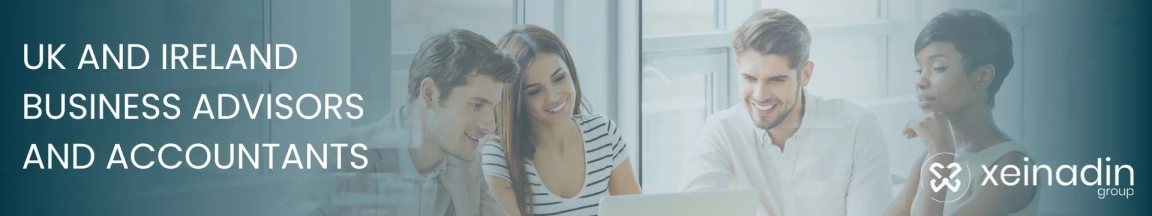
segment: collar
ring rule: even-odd
[[[810,94],[807,90],[802,90],[804,105],[803,110],[799,110],[803,113],[802,116],[801,123],[797,130],[790,139],[800,139],[808,135],[809,132],[813,126],[820,126],[827,125],[822,117],[827,116],[819,113],[823,107],[818,102],[821,100],[817,96]],[[768,130],[756,127],[749,117],[749,122],[757,132],[760,143],[765,144],[771,144],[771,139]],[[797,110],[793,110],[794,113]]]
[[[433,169],[428,173],[421,175],[416,168],[413,162],[411,152],[406,149],[399,149],[398,154],[398,159],[400,164],[399,168],[401,173],[406,176],[417,176],[420,180],[433,179],[437,178],[438,176],[446,170],[447,164],[450,159],[455,157],[449,155],[445,155],[445,157],[437,163]]]

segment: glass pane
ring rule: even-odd
[[[697,136],[707,114],[709,85],[709,77],[715,74],[726,74],[727,56],[724,50],[711,50],[685,54],[656,56],[645,53],[646,62],[642,78],[642,143],[642,167],[643,185],[646,193],[659,193],[676,192],[679,183],[681,166],[681,150],[683,146],[697,140]]]
[[[405,52],[415,52],[420,44],[428,35],[445,30],[449,27],[455,27],[474,31],[494,41],[511,29],[514,24],[513,1],[509,0],[392,0],[391,5],[392,31],[392,53]]]
[[[829,35],[814,35],[810,53],[810,59],[814,64],[812,77],[805,89],[823,97],[834,98],[841,98],[856,101],[883,97],[887,95],[886,77],[882,67],[886,65],[886,43],[883,36]]]
[[[642,35],[658,35],[688,33],[717,30],[717,5],[716,0],[709,1],[695,0],[642,0],[641,10],[642,16]]]
[[[411,63],[412,57],[422,42],[432,34],[443,31],[450,27],[462,28],[473,31],[495,42],[515,25],[514,17],[514,0],[392,0],[390,4],[391,10],[391,57],[393,61],[390,75],[382,78],[392,81],[389,85],[388,104],[401,104],[407,99],[407,88],[408,69]]]
[[[954,8],[968,8],[983,11],[994,16],[1017,15],[1022,15],[1024,6],[1022,1],[1018,0],[972,0],[968,1],[944,1],[940,2],[932,1],[927,1],[921,4],[921,19],[927,21],[948,10]]]
[[[810,25],[849,23],[853,23],[879,20],[879,0],[761,0],[761,7],[766,8],[775,8],[782,9],[799,17],[805,24]]]

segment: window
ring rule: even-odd
[[[1006,23],[1014,38],[1015,50],[1021,50],[1025,6],[1020,0],[938,1],[914,0],[728,0],[706,1],[665,1],[643,0],[641,6],[642,29],[641,72],[641,145],[640,179],[646,193],[676,192],[680,179],[681,147],[696,141],[701,126],[708,115],[736,104],[740,99],[736,91],[734,55],[730,48],[731,32],[753,13],[762,8],[779,8],[798,16],[810,29],[813,39],[809,56],[816,66],[806,91],[828,98],[843,98],[863,105],[905,101],[915,92],[913,87],[915,63],[911,52],[916,35],[928,20],[949,8],[975,8],[992,14]],[[1021,78],[1023,71],[1018,61],[1017,66],[997,97],[997,116],[1020,116]],[[906,148],[889,148],[894,173],[902,176],[909,159],[902,158]],[[1010,117],[1000,124],[1015,138],[1022,129],[1019,118]],[[905,145],[896,133],[891,133],[890,145]],[[893,118],[894,124],[906,121]]]
[[[723,105],[728,91],[720,86],[726,86],[727,77],[731,76],[729,68],[730,54],[727,37],[721,24],[724,18],[720,16],[723,1],[682,1],[678,2],[662,1],[643,1],[641,7],[642,26],[641,99],[641,160],[640,179],[646,193],[663,193],[677,190],[681,169],[680,159],[683,147],[696,139],[700,127],[708,115]]]
[[[657,53],[645,55],[642,73],[642,92],[641,110],[642,116],[641,139],[644,143],[640,150],[645,152],[640,164],[658,164],[641,170],[641,175],[658,177],[643,179],[645,192],[663,192],[676,190],[681,168],[679,160],[684,145],[697,138],[697,134],[709,111],[709,93],[713,90],[711,81],[713,77],[727,74],[727,49],[712,49],[698,51]]]
[[[806,24],[810,26],[814,25],[856,23],[864,22],[877,21],[880,17],[880,0],[761,0],[760,5],[764,8],[778,8],[789,12],[800,18]]]
[[[643,0],[642,25],[641,23],[642,34],[647,35],[657,35],[676,34],[702,32],[719,30],[717,8],[718,1],[714,0],[709,1],[693,0]]]
[[[429,35],[443,31],[450,27],[455,27],[473,31],[485,37],[494,42],[515,25],[515,2],[511,0],[393,0],[391,4],[391,30],[392,74],[390,79],[391,105],[402,104],[407,98],[408,68],[418,47]]]
[[[514,25],[513,1],[507,0],[400,0],[391,2],[392,42],[392,49],[393,53],[415,52],[420,44],[427,36],[444,30],[450,27],[462,28],[474,31],[492,40],[498,39]],[[445,14],[452,14],[446,17]]]

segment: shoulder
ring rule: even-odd
[[[597,114],[578,114],[573,116],[573,120],[577,123],[579,128],[585,134],[615,134],[613,133],[618,126],[612,119],[603,115]]]
[[[1020,144],[1013,142],[1005,142],[983,150],[980,153],[987,152],[994,156],[995,160],[993,164],[1002,166],[1011,165],[1021,166],[1028,165],[1032,165],[1033,161],[1029,157],[1027,152]]]
[[[1009,186],[1002,182],[1000,185],[985,185],[975,191],[973,199],[981,199],[990,201],[984,205],[970,207],[996,211],[999,213],[1012,212],[1021,212],[1026,210],[1033,204],[1040,189],[1038,186],[1025,184]],[[992,167],[1026,167],[1033,164],[1032,161],[1027,161],[1028,156],[1024,152],[1018,151],[1009,151],[1001,154],[999,158],[993,163]],[[992,172],[988,177],[995,179],[1003,179],[1003,172]]]
[[[490,165],[494,164],[498,165],[502,165],[506,164],[506,153],[503,146],[501,144],[494,141],[489,141],[482,145],[480,151],[481,156],[480,161],[486,165]]]
[[[502,146],[496,142],[487,142],[481,146],[481,155],[479,160],[480,167],[485,176],[492,176],[510,179],[508,163]]]
[[[581,128],[598,125],[601,124],[605,124],[613,122],[610,118],[600,114],[573,114],[573,120],[580,125]]]
[[[502,156],[504,156],[505,152],[504,150],[504,146],[499,143],[499,140],[489,140],[482,145],[480,150],[482,154],[496,154]]]
[[[749,123],[751,119],[747,110],[741,103],[724,110],[719,111],[708,116],[705,121],[703,128],[706,130],[722,130],[727,127]]]

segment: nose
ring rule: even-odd
[[[753,88],[752,100],[753,98],[754,102],[762,102],[766,101],[770,99],[771,95],[768,89],[769,86],[765,84],[761,83],[757,83]]]
[[[558,91],[548,90],[549,94],[548,101],[546,102],[552,103],[559,102],[559,101],[562,97],[563,96],[560,91]]]
[[[928,76],[930,72],[921,72],[915,84],[916,89],[919,90],[924,90],[930,87],[930,82],[928,78]]]
[[[486,135],[490,134],[494,132],[496,127],[495,122],[495,117],[494,112],[493,114],[489,115],[481,120],[479,123],[479,131],[477,132],[480,132]]]

